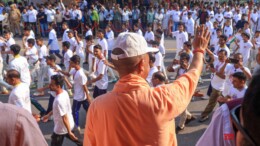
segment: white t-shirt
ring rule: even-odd
[[[222,49],[218,44],[216,47],[215,45],[215,49],[213,53],[216,55],[217,55],[220,50],[225,50],[227,53],[227,57],[230,57],[230,49],[225,45],[224,49],[223,47]]]
[[[93,35],[92,30],[90,29],[86,32],[85,37],[92,35]]]
[[[193,19],[191,18],[187,20],[185,24],[186,28],[188,34],[191,34],[191,36],[194,36],[194,27],[195,23]]]
[[[67,71],[68,71],[70,64],[70,59],[73,55],[73,53],[69,48],[64,54],[64,65]]]
[[[15,42],[15,41],[12,37],[5,43],[6,47],[5,51],[10,51],[10,46],[16,43]]]
[[[106,38],[107,36],[106,40],[107,38],[108,50],[112,50],[114,48],[112,48],[114,44],[114,32],[111,30],[110,32],[106,32]]]
[[[34,8],[33,10],[29,10],[27,11],[28,17],[28,22],[35,23],[37,19],[37,15],[38,13]]]
[[[49,40],[52,40],[52,43],[50,45],[50,50],[59,50],[59,46],[57,38],[56,32],[53,28],[49,33]]]
[[[240,52],[243,56],[243,62],[244,66],[248,65],[245,63],[247,63],[250,56],[250,51],[253,46],[253,45],[250,41],[246,42],[242,41],[238,44],[240,45],[239,48],[239,54]]]
[[[100,59],[97,58],[96,61],[95,67],[96,65],[95,76],[97,77],[101,74],[103,75],[102,79],[101,79],[97,81],[96,82],[96,86],[100,89],[107,89],[108,85],[108,80],[107,71],[108,67],[104,64],[103,60],[105,60],[104,58],[100,60]]]
[[[148,75],[146,79],[146,81],[150,84],[148,85],[153,86],[151,80],[152,82],[152,77],[155,72],[158,72],[158,70],[157,66],[153,66],[152,69],[151,67]]]
[[[39,57],[38,56],[38,52],[36,47],[34,45],[32,48],[28,48],[25,54],[28,60],[28,62],[31,66],[32,65],[37,61]]]
[[[76,55],[77,55],[82,59],[84,59],[85,56],[84,51],[84,46],[83,41],[78,42],[80,43],[76,43]]]
[[[162,68],[163,58],[161,52],[160,54],[160,50],[159,52],[155,53],[155,59],[154,66],[158,67],[159,65],[161,70]]]
[[[102,48],[102,53],[104,54],[105,51],[108,51],[108,50],[108,46],[107,42],[105,38],[101,39],[103,40],[99,39],[98,38],[98,43]],[[107,53],[105,57],[107,58],[108,56],[108,52]]]
[[[233,34],[233,27],[231,26],[225,26],[224,29],[224,35],[228,36],[226,37],[231,37]]]
[[[49,66],[48,69],[48,74],[49,84],[51,81],[51,76],[59,74],[62,75],[64,75],[60,73],[55,71],[54,68],[53,68]],[[58,70],[62,70],[61,69],[59,65],[56,65],[56,67]]]
[[[31,109],[30,92],[29,87],[28,85],[24,83],[21,83],[15,86],[14,87],[11,92],[9,96],[8,104],[9,103],[15,105],[19,107],[21,107],[25,109],[32,114]]]
[[[83,88],[83,84],[84,86],[87,82],[87,78],[82,68],[81,68],[78,70],[77,70],[73,68],[72,70],[71,68],[70,75],[72,75],[74,82],[74,99],[78,101],[82,101],[86,99],[86,94]]]
[[[138,34],[142,36],[143,36],[143,34],[141,30],[139,29],[135,32]]]
[[[75,125],[72,114],[71,106],[69,96],[67,92],[68,91],[63,90],[62,93],[58,94],[59,95],[54,95],[55,98],[53,104],[53,114],[54,128],[54,132],[57,134],[67,134],[68,132],[66,127],[62,119],[62,115],[63,116],[67,114],[68,119],[70,126],[70,130],[72,130],[73,129]]]
[[[53,22],[55,18],[55,14],[56,14],[55,10],[51,9],[52,10],[48,9],[45,9],[45,13],[47,17],[47,22]]]
[[[234,88],[232,85],[228,94],[228,96],[230,96],[232,100],[240,98],[244,98],[245,93],[247,89],[247,86],[246,86],[241,90],[239,90],[235,88]]]
[[[227,10],[225,13],[224,11],[224,17],[230,19],[234,16],[233,15],[231,11],[228,12]]]
[[[180,20],[180,16],[181,12],[179,11],[173,10],[172,13],[172,18],[174,22],[179,22]]]
[[[224,17],[222,13],[217,13],[217,15],[216,13],[214,17],[216,21],[217,20],[219,22],[222,21],[222,22],[220,25],[224,24],[223,23],[222,19],[223,21]]]
[[[70,29],[66,29],[63,34],[62,41],[62,42],[69,41],[68,33],[67,33],[69,30]]]
[[[69,49],[74,52],[74,50],[77,44],[77,42],[75,38],[76,37],[71,37],[73,38],[69,38],[69,40],[68,40],[70,44],[70,48]]]
[[[214,75],[211,81],[211,84],[213,88],[219,91],[223,91],[224,89],[224,85],[225,79],[223,79],[216,75],[216,73],[214,73]],[[215,70],[216,70],[217,73],[222,67],[225,63],[226,62],[220,62],[218,58],[218,56],[214,55],[214,62],[213,62]]]
[[[183,32],[176,31],[172,32],[172,35],[176,37],[176,47],[177,49],[175,59],[178,59],[179,55],[178,57],[178,53],[183,49],[183,46],[184,42],[188,41],[188,36],[187,32]]]
[[[213,24],[211,21],[207,21],[205,24],[209,31],[212,33],[211,31],[214,29]]]
[[[31,78],[29,69],[29,65],[26,58],[21,56],[16,56],[9,64],[9,69],[13,69],[17,70],[20,74],[21,76],[21,80],[24,84],[25,83],[29,86],[30,86]]]
[[[39,59],[41,59],[41,60],[40,64],[45,65],[46,65],[46,61],[45,56],[48,56],[48,50],[46,46],[44,45],[42,45],[38,50]]]
[[[149,41],[154,40],[154,34],[151,30],[149,33],[147,30],[144,37],[146,41]]]

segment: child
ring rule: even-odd
[[[96,60],[94,54],[94,42],[93,37],[94,36],[90,35],[86,37],[86,51],[88,54],[88,58],[89,70],[88,68],[89,74],[91,74],[95,71],[95,66],[94,68],[95,60]]]
[[[226,24],[224,27],[224,36],[225,34],[228,38],[232,36],[233,34],[233,26],[232,28],[231,23],[229,19],[228,21],[227,19]]]
[[[188,19],[186,23],[185,22],[185,27],[186,25],[188,36],[190,42],[191,40],[194,36],[194,31],[195,23],[192,17],[192,13],[190,12],[188,12]]]
[[[152,47],[150,46],[153,46],[151,44],[152,40],[153,42],[155,38],[154,39],[154,34],[152,30],[152,24],[148,24],[147,29],[147,30],[144,37],[147,42],[148,46]]]
[[[44,85],[44,80],[46,76],[47,78],[47,68],[48,70],[47,66],[45,56],[48,56],[47,48],[45,44],[44,46],[43,39],[41,38],[36,38],[36,43],[38,47],[39,47],[38,52],[39,59],[38,59],[40,63],[39,65],[39,69],[37,71],[37,77],[38,75],[37,84],[37,88],[42,88]],[[44,94],[44,92],[36,92],[35,91],[34,96],[43,96]]]
[[[70,43],[67,41],[63,42],[62,43],[62,48],[64,52],[64,57],[63,61],[64,61],[63,63],[65,67],[65,71],[68,72],[69,72],[71,68],[70,67],[70,59],[73,55],[73,53],[70,48]],[[73,95],[71,89],[68,89],[68,93],[71,97]],[[72,77],[69,77],[69,81],[72,82]]]
[[[69,40],[68,40],[70,44],[70,48],[69,49],[74,53],[76,51],[76,47],[77,43],[75,38],[74,35],[74,31],[72,30],[70,30],[66,33],[68,33]]]
[[[154,53],[150,53],[148,54],[149,56],[149,65],[150,69],[147,77],[146,80],[152,88],[152,77],[155,72],[158,72],[158,70],[157,66],[154,65],[156,58],[155,60],[155,56]]]
[[[80,65],[83,69],[83,63],[85,59],[84,49],[84,45],[82,40],[82,36],[80,34],[79,35],[77,31],[75,31],[76,45],[76,51],[75,49],[76,55],[78,55],[80,58]]]
[[[205,25],[212,34],[213,27],[214,29],[212,22],[210,21],[210,17],[209,14],[206,18],[206,22]]]
[[[180,51],[179,55],[180,55],[185,52],[186,53],[190,56],[189,64],[192,62],[193,54],[191,50],[192,50],[192,46],[191,42],[187,41],[188,42],[185,42],[183,46],[183,50],[181,51]]]

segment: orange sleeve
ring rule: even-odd
[[[96,144],[93,128],[93,120],[92,122],[93,117],[94,113],[93,115],[94,103],[92,103],[89,108],[87,113],[86,122],[84,134],[84,137],[83,146],[96,146]]]
[[[192,70],[191,70],[181,76],[171,84],[167,85],[166,88],[166,92],[167,96],[165,96],[166,101],[167,99],[168,104],[171,104],[168,109],[173,116],[176,117],[184,111],[187,107],[197,86],[198,81],[199,77],[200,74],[198,70],[194,69]]]

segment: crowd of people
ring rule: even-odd
[[[259,95],[260,43],[260,6],[252,1],[241,3],[237,1],[206,3],[195,2],[183,3],[169,3],[165,2],[133,7],[127,5],[121,6],[117,4],[106,5],[98,3],[89,3],[85,1],[66,5],[60,0],[59,2],[42,4],[10,3],[6,4],[0,3],[1,36],[0,41],[0,85],[2,94],[9,94],[8,103],[24,109],[34,116],[35,120],[30,119],[26,113],[20,112],[21,116],[32,123],[33,131],[41,135],[41,131],[37,128],[36,121],[48,122],[50,120],[54,120],[54,128],[51,140],[51,146],[61,146],[65,136],[78,145],[137,145],[177,145],[176,134],[184,130],[185,126],[197,118],[188,111],[187,106],[194,95],[209,100],[199,119],[199,123],[207,120],[217,104],[220,106],[214,113],[209,126],[196,145],[203,146],[235,145],[248,146],[260,144],[259,139],[259,126],[255,124],[250,125],[250,120],[256,123],[259,119]],[[164,66],[166,53],[164,38],[176,41],[176,55],[171,57],[172,61],[169,66]],[[205,97],[196,89],[198,82],[202,82],[201,72],[205,74],[210,74],[210,84]],[[82,105],[87,115],[83,141],[76,136],[75,132],[80,132],[79,112]],[[48,90],[49,100],[47,110],[33,97],[45,95]],[[10,108],[0,103],[0,111],[5,110],[9,113],[18,114],[15,107]],[[34,139],[27,137],[20,142],[34,144]],[[39,145],[47,145],[43,137],[38,135]],[[35,106],[39,113],[32,113],[31,104]],[[114,83],[113,89],[107,93],[108,85]],[[181,118],[175,128],[174,121],[177,116]],[[169,77],[169,72],[175,72],[177,76]],[[15,43],[22,37],[22,44]],[[1,143],[9,143],[5,138]],[[36,92],[32,93],[32,88],[36,88]],[[70,97],[74,100],[71,106]],[[11,114],[11,120],[16,120]],[[93,88],[93,95],[89,93]],[[13,126],[11,122],[7,125]]]

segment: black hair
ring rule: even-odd
[[[89,35],[86,37],[85,38],[86,41],[90,41],[93,40],[93,36],[91,35]]]
[[[27,40],[27,43],[33,45],[34,47],[35,43],[35,40],[32,38],[31,38]]]
[[[102,46],[100,45],[96,45],[95,44],[94,49],[97,49],[102,50]]]
[[[221,49],[217,52],[219,53],[224,52],[225,56],[227,56],[227,51],[223,49]]]
[[[51,76],[51,80],[54,80],[55,81],[55,85],[57,85],[61,87],[62,88],[64,84],[64,80],[63,76],[62,76],[58,74]]]
[[[7,29],[3,31],[3,34],[10,34],[11,32],[11,31]]]
[[[74,55],[70,58],[70,62],[71,61],[77,64],[80,64],[80,57],[78,55]]]
[[[192,45],[190,41],[189,41],[184,42],[184,43],[191,51],[192,47],[191,48]]]
[[[153,62],[151,63],[154,63],[156,59],[155,58],[155,54],[150,52],[148,54],[149,56],[149,60]]]
[[[25,28],[24,26],[24,31],[31,31],[31,27],[30,26],[26,26]]]
[[[36,40],[39,41],[43,41],[43,38],[41,37],[36,37]]]
[[[153,77],[157,79],[162,82],[165,82],[166,80],[166,78],[164,74],[160,71],[156,72],[153,74]]]
[[[20,75],[21,76],[19,72],[18,71],[14,69],[9,69],[11,70],[8,70],[7,74],[7,78],[15,78],[20,79]]]
[[[232,77],[234,78],[238,78],[239,80],[246,81],[246,79],[247,79],[245,74],[242,72],[237,72],[233,74]]]
[[[21,48],[18,44],[14,44],[10,46],[10,50],[12,51],[14,55],[18,55],[20,52]]]
[[[226,42],[227,40],[227,36],[225,35],[220,35],[219,38],[221,38],[225,40]]]
[[[186,59],[188,62],[190,59],[190,58],[189,54],[184,52],[185,53],[181,53],[180,55],[180,59]]]
[[[70,46],[70,42],[66,41],[64,41],[63,43],[62,41],[62,46],[68,48],[69,50]]]

